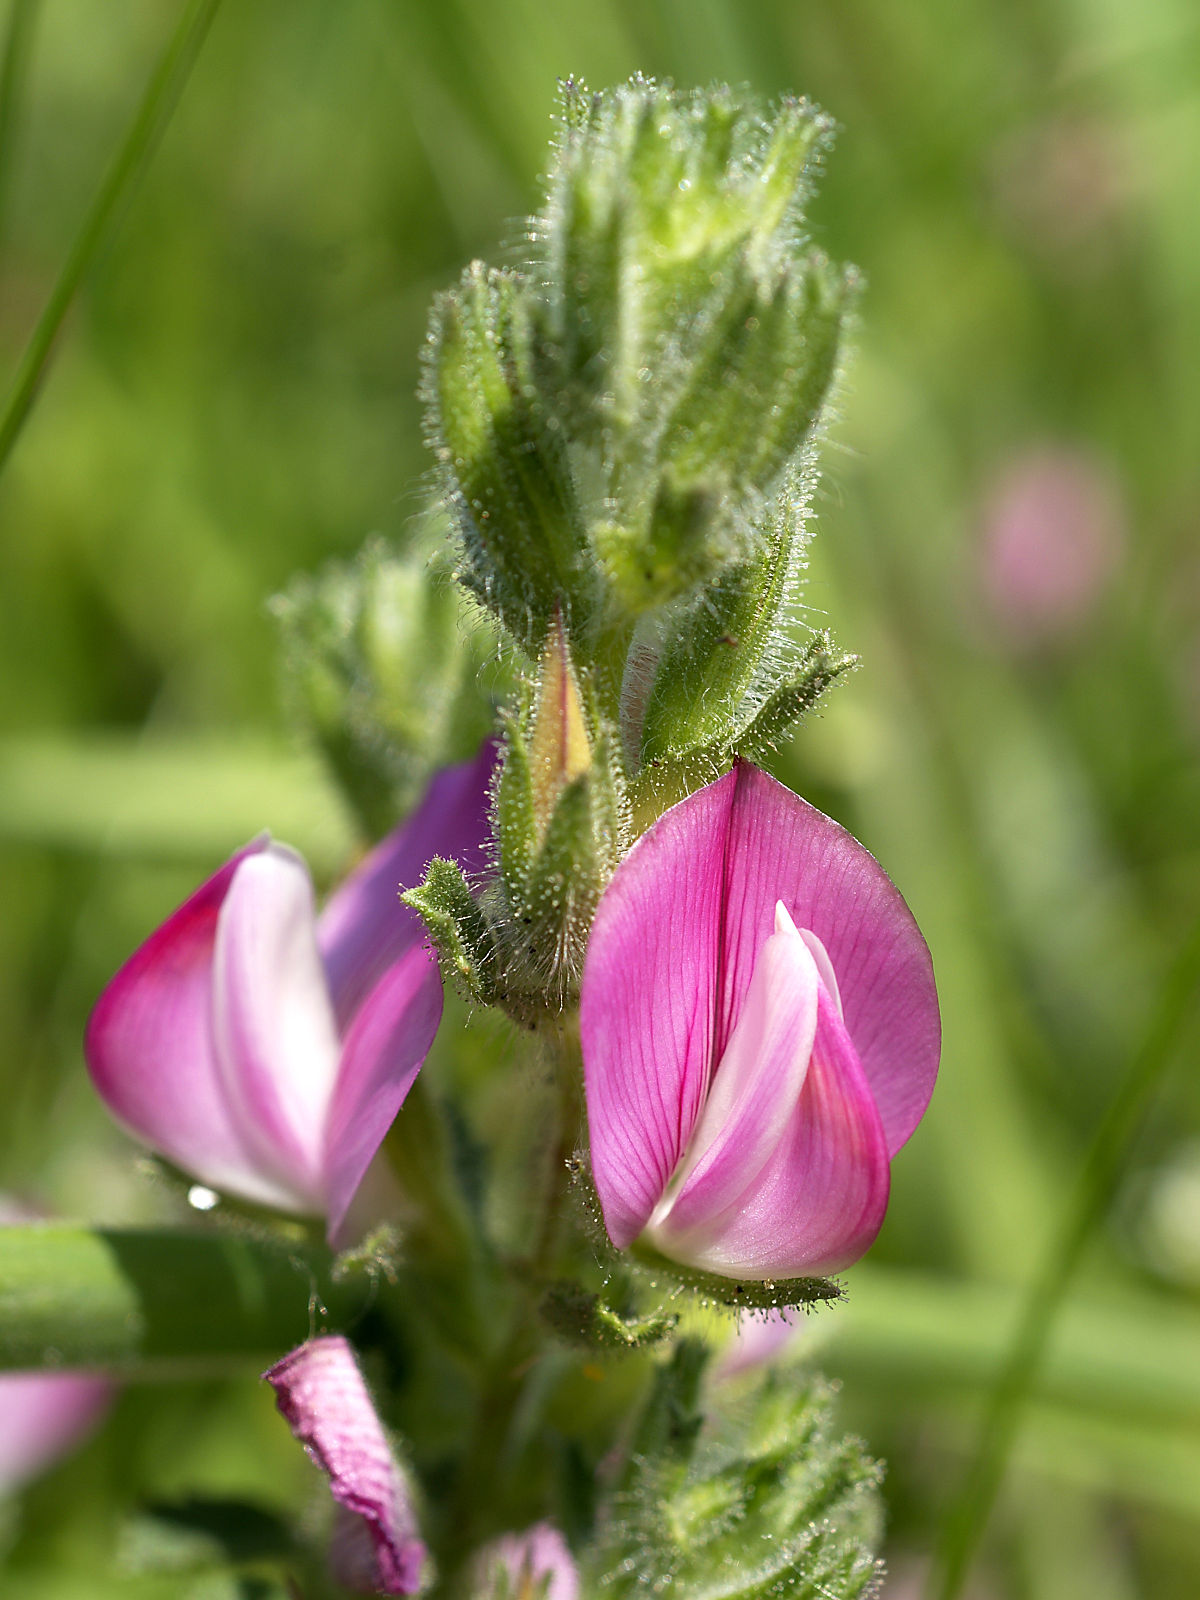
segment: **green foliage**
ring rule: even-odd
[[[467,999],[489,1004],[495,994],[496,962],[495,940],[488,923],[457,862],[435,857],[428,866],[424,881],[416,888],[406,892],[399,898],[421,916],[442,962],[444,972]]]
[[[701,1382],[705,1358],[704,1347],[684,1340],[660,1368],[619,1475],[601,1510],[597,1540],[582,1561],[586,1594],[631,1598],[648,1592],[687,1595],[688,1599],[793,1596],[814,1600],[853,1600],[878,1593],[881,1574],[869,1548],[878,1535],[877,1487],[881,1473],[856,1440],[833,1436],[829,1388],[818,1378],[768,1372],[738,1405],[704,1415],[717,1396],[705,1397]]]
[[[580,1285],[569,1280],[552,1284],[544,1294],[540,1306],[541,1314],[552,1329],[564,1340],[598,1351],[629,1351],[652,1347],[670,1336],[679,1322],[677,1316],[655,1313],[645,1316],[623,1316],[600,1295],[586,1290]]]
[[[402,556],[391,554],[380,540],[371,540],[353,563],[332,563],[314,577],[301,576],[271,602],[283,636],[288,685],[295,709],[356,812],[368,839],[379,838],[413,807],[437,766],[472,755],[491,728],[490,706],[478,680],[492,641],[477,625],[471,629],[459,595],[422,545]]]

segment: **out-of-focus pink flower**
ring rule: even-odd
[[[0,1374],[0,1497],[15,1491],[80,1444],[98,1423],[111,1402],[114,1386],[107,1378],[75,1371],[57,1373],[16,1371]],[[8,1195],[0,1193],[0,1225],[19,1225],[36,1220],[41,1213]]]
[[[562,1534],[548,1522],[534,1525],[521,1534],[507,1535],[488,1547],[481,1561],[482,1583],[494,1586],[502,1575],[507,1580],[505,1591],[510,1600],[577,1600],[579,1589],[578,1572]]]
[[[113,1385],[104,1378],[82,1373],[13,1372],[0,1375],[0,1496],[12,1492],[77,1447],[98,1423],[112,1399]]]
[[[859,1258],[882,1224],[889,1188],[889,1161],[920,1121],[934,1086],[940,1046],[938,1007],[929,952],[906,905],[876,861],[848,833],[753,765],[744,763],[665,813],[626,856],[601,900],[589,942],[582,985],[581,1028],[593,1171],[608,1234],[619,1249],[641,1238],[669,1258],[726,1276],[763,1279],[833,1272]]]
[[[426,1057],[441,1017],[442,993],[435,959],[425,946],[419,919],[397,900],[399,884],[414,885],[432,855],[456,856],[468,868],[476,866],[486,833],[487,788],[495,752],[489,744],[473,762],[444,771],[434,781],[416,815],[377,846],[316,917],[311,880],[300,856],[263,838],[244,848],[193,894],[118,972],[99,999],[86,1030],[85,1051],[92,1078],[111,1111],[134,1135],[214,1189],[289,1212],[327,1216],[330,1235],[336,1238],[358,1186]]]
[[[338,1513],[330,1549],[330,1568],[336,1581],[355,1592],[390,1595],[419,1593],[427,1561],[426,1547],[420,1539],[411,1487],[387,1440],[351,1347],[341,1336],[324,1336],[308,1341],[263,1374],[276,1393],[279,1410],[314,1462],[328,1477]]]
[[[981,559],[984,596],[997,622],[1017,644],[1049,642],[1076,629],[1095,607],[1120,563],[1125,541],[1121,501],[1111,475],[1087,454],[1064,449],[1034,450],[1011,464],[992,489],[984,513]]]
[[[749,1310],[741,1312],[734,1334],[722,1351],[713,1369],[713,1376],[719,1381],[729,1380],[773,1362],[783,1355],[803,1327],[804,1314],[800,1309],[782,1308],[763,1313]]]

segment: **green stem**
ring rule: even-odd
[[[1129,1150],[1172,1057],[1173,1050],[1200,986],[1200,926],[1198,922],[1162,985],[1158,1003],[1124,1081],[1094,1137],[1060,1227],[1029,1290],[1008,1357],[995,1386],[981,1426],[977,1452],[960,1497],[945,1522],[929,1590],[931,1600],[954,1600],[961,1590],[990,1515],[1054,1323],[1089,1238],[1110,1202]]]
[[[568,1158],[574,1147],[580,1109],[582,1071],[576,1018],[563,1016],[541,1034],[553,1056],[557,1091],[555,1124],[546,1142],[544,1165],[534,1178],[537,1197],[530,1230],[531,1252],[516,1265],[514,1288],[507,1324],[484,1373],[471,1437],[460,1461],[458,1483],[446,1527],[451,1544],[442,1557],[438,1595],[459,1597],[469,1592],[470,1557],[483,1539],[493,1531],[481,1518],[503,1509],[502,1485],[515,1479],[519,1450],[514,1448],[514,1433],[530,1377],[546,1346],[538,1306],[561,1246],[567,1208]]]
[[[112,162],[74,240],[22,358],[0,420],[0,472],[3,471],[39,389],[57,335],[81,281],[103,239],[114,212],[165,129],[221,0],[190,0],[148,84],[126,137]]]
[[[360,1310],[364,1287],[330,1285],[326,1253],[263,1238],[215,1231],[97,1229],[55,1223],[0,1227],[0,1368],[14,1370],[76,1367],[107,1370],[135,1380],[222,1369],[252,1361],[266,1365],[331,1321],[342,1326]]]
[[[31,41],[37,0],[12,0],[0,58],[0,242],[4,236],[8,196],[11,180],[15,134]]]

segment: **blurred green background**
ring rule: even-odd
[[[889,1598],[914,1597],[1015,1307],[1200,899],[1200,15],[1187,0],[555,0],[226,0],[163,142],[89,275],[0,488],[0,1187],[54,1211],[113,1221],[156,1216],[165,1205],[89,1092],[78,1043],[89,1005],[120,960],[222,854],[265,825],[304,849],[326,879],[354,845],[347,814],[285,722],[269,597],[294,572],[355,551],[372,531],[402,542],[429,485],[414,393],[428,301],[473,256],[520,261],[521,218],[536,204],[559,74],[605,84],[633,71],[809,94],[843,128],[813,214],[818,242],[865,271],[862,326],[825,464],[807,602],[865,662],[777,770],[863,837],[903,888],[935,953],[947,1037],[934,1110],[895,1165],[893,1206],[877,1248],[850,1279],[850,1309],[816,1319],[808,1336],[829,1373],[844,1378],[843,1414],[889,1462]],[[1194,1021],[1062,1318],[974,1584],[977,1600],[1192,1600],[1200,1584],[1200,1032]],[[289,1504],[306,1483],[304,1463],[250,1372],[242,1382],[129,1392],[100,1436],[0,1517],[6,1597],[226,1595],[219,1581],[141,1576],[127,1521],[143,1498],[201,1491]],[[10,373],[179,10],[166,0],[25,0],[29,28],[0,159],[0,360]]]

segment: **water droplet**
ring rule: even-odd
[[[188,1205],[197,1211],[206,1212],[213,1210],[219,1203],[220,1197],[216,1191],[202,1184],[193,1184],[188,1188],[186,1197]]]

